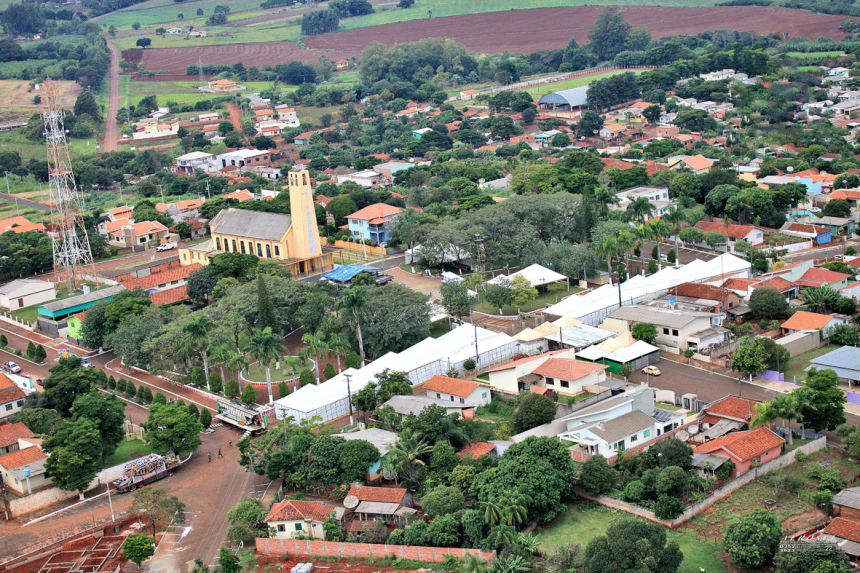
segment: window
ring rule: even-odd
[[[284,532],[285,530],[285,525],[283,524],[278,524],[277,526],[277,530],[280,532]]]
[[[246,250],[245,243],[244,241],[240,241],[240,244],[241,254],[246,254]]]
[[[183,261],[187,261],[187,253],[183,253]]]
[[[673,329],[672,331],[672,335],[676,337],[680,334],[679,333],[677,329]]]
[[[452,395],[451,394],[450,399],[453,402],[455,399],[456,398]]]
[[[257,255],[260,259],[261,258],[263,257],[262,250],[262,245],[259,243],[257,243]]]
[[[221,243],[220,238],[216,237],[216,248],[217,250],[221,250]]]
[[[549,385],[554,385],[554,379],[552,378],[547,377],[546,380],[546,384]]]
[[[295,526],[295,530],[298,531],[302,531],[302,524],[300,523],[296,523]]]
[[[272,258],[272,256],[271,245],[267,244],[266,247],[266,258]]]
[[[279,246],[277,245],[274,246],[275,257],[280,257],[279,248]]]
[[[180,281],[179,280],[175,280],[170,283],[172,285],[178,285]]]
[[[232,248],[233,252],[237,252],[237,246],[236,241],[234,238],[232,241]]]
[[[643,433],[643,438],[647,438],[650,437],[650,430],[645,429]]]
[[[142,237],[139,239],[139,243],[142,244],[146,242],[146,237]]]
[[[569,382],[565,380],[560,380],[561,387],[565,388],[569,388]]]
[[[463,398],[459,398],[460,403],[465,403],[465,399]]]
[[[630,437],[630,442],[634,442],[638,440],[638,435],[635,434]]]
[[[12,410],[12,406],[13,407],[11,403],[5,405],[5,410],[8,411]]]
[[[663,328],[663,334],[665,335],[669,335],[669,329],[667,328]]]
[[[487,397],[487,393],[485,392],[483,393],[482,394],[482,399],[486,399]]]
[[[437,399],[441,399],[441,395],[438,391],[436,394]]]

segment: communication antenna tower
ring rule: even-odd
[[[80,287],[87,266],[94,277],[95,271],[91,249],[84,225],[81,199],[75,184],[66,138],[63,119],[64,113],[60,105],[60,96],[57,84],[49,79],[43,85],[46,104],[46,110],[42,117],[44,122],[49,170],[49,191],[52,208],[51,218],[55,235],[53,242],[53,256],[55,284],[65,282],[70,292]]]
[[[202,61],[202,58],[198,57],[198,67],[200,86],[201,88],[205,87],[204,84],[205,83],[204,76]]]

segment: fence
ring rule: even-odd
[[[709,507],[753,480],[771,471],[780,469],[794,462],[797,451],[802,451],[806,454],[814,453],[826,447],[826,437],[823,436],[819,438],[777,458],[752,469],[716,490],[701,501],[689,507],[679,516],[671,521],[657,518],[654,512],[626,502],[606,496],[590,496],[578,488],[574,488],[576,492],[581,497],[592,500],[605,506],[615,508],[642,517],[651,521],[673,529],[684,523]]]
[[[785,377],[784,373],[782,373],[775,371],[768,370],[758,374],[758,376],[767,380],[779,382],[785,382]]]
[[[468,555],[475,555],[483,559],[493,559],[497,556],[495,551],[485,551],[477,549],[405,546],[357,543],[328,542],[319,540],[306,540],[284,539],[256,538],[256,553],[267,555],[294,555],[305,556],[380,559],[392,554],[395,558],[431,562],[444,562],[448,556],[464,558]]]
[[[373,246],[359,243],[355,243],[338,240],[333,242],[333,245],[342,249],[375,255],[383,256],[387,255],[387,249],[384,247]],[[324,236],[321,240],[321,244],[325,245],[329,243]]]
[[[6,322],[14,325],[20,327],[24,328],[31,331],[34,331],[37,325],[28,321],[25,321],[4,310],[0,310],[0,321]]]

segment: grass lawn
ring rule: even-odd
[[[430,336],[434,338],[438,338],[447,333],[450,332],[450,326],[448,320],[439,320],[431,323]]]
[[[610,524],[627,520],[642,519],[620,511],[607,508],[588,502],[576,502],[568,506],[568,511],[537,531],[542,551],[552,555],[558,546],[568,543],[578,543],[585,547],[589,541],[605,533]],[[725,573],[727,569],[714,553],[721,548],[715,546],[712,537],[710,542],[692,535],[667,530],[668,540],[677,542],[684,556],[679,569],[679,573],[698,573],[702,568],[709,573]]]
[[[785,371],[785,382],[793,382],[796,375],[798,384],[807,378],[804,369],[808,367],[811,359],[821,356],[841,347],[837,345],[826,345],[822,347],[790,358],[788,366]]]
[[[512,422],[515,412],[514,407],[511,402],[497,397],[493,397],[489,405],[479,407],[476,411],[476,417],[495,422]]]
[[[682,409],[681,407],[663,402],[655,402],[655,407],[665,410],[672,411],[677,411]]]
[[[557,283],[564,286],[563,290],[551,292],[546,289],[537,289],[540,291],[537,297],[529,302],[525,305],[519,308],[513,305],[509,305],[502,308],[502,314],[510,316],[518,314],[519,310],[528,311],[538,309],[554,304],[563,298],[581,291],[579,287],[570,287],[569,291],[565,283]],[[481,293],[479,293],[480,302],[473,307],[473,310],[490,314],[498,314],[499,308],[491,305],[486,301]]]
[[[797,59],[806,60],[819,59],[837,57],[845,53],[841,51],[823,51],[819,52],[789,52],[785,53],[786,56]]]
[[[131,439],[129,440],[123,440],[119,445],[116,451],[112,455],[108,457],[104,467],[111,467],[125,463],[131,460],[148,454],[153,452],[152,447],[146,443],[140,440]]]
[[[270,371],[272,382],[295,378],[304,369],[313,369],[313,363],[306,359],[302,365],[296,367],[295,372],[282,360],[280,369],[276,369],[273,364]],[[243,376],[248,379],[255,382],[266,382],[266,376],[265,369],[261,366],[259,362],[256,362],[243,372]]]
[[[38,317],[38,313],[37,309],[41,304],[21,308],[12,312],[13,316],[25,321],[34,322]],[[62,282],[58,288],[59,294],[55,300],[62,300],[69,297],[68,287]],[[84,281],[84,284],[88,285],[92,290],[96,290],[97,284],[91,281]],[[73,291],[70,296],[76,296],[82,294],[82,291]]]
[[[144,37],[152,39],[151,48],[185,48],[189,47],[261,42],[299,42],[301,38],[300,29],[298,25],[290,25],[287,20],[277,20],[247,25],[239,27],[206,27],[204,18],[199,18],[195,20],[174,21],[177,27],[192,25],[197,29],[206,29],[208,33],[207,37],[185,39],[183,34],[166,34],[162,36],[155,34],[154,30],[142,28],[132,35],[111,39],[111,41],[120,51],[139,47],[135,44],[139,38]],[[321,56],[325,52],[319,52]]]
[[[20,130],[10,131],[0,132],[0,151],[16,151],[25,163],[33,159],[41,161],[46,161],[47,153],[45,144],[27,139]],[[68,138],[70,157],[74,159],[83,155],[91,154],[96,152],[95,146],[96,140],[92,138],[80,139]],[[30,179],[21,183],[17,177],[10,177],[9,181],[10,189],[12,193],[24,190],[38,190],[38,185]],[[44,183],[42,187],[47,195],[47,188]],[[5,184],[2,189],[5,193]]]
[[[545,95],[552,92],[584,86],[589,84],[594,81],[623,73],[628,70],[618,70],[610,72],[587,76],[579,78],[537,86],[527,88],[528,93],[536,100]],[[634,70],[629,70],[630,71],[638,72]]]

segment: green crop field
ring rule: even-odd
[[[301,39],[299,26],[288,26],[282,21],[275,21],[248,25],[238,28],[206,28],[208,35],[203,38],[190,38],[186,40],[181,34],[157,36],[152,29],[139,31],[139,35],[129,36],[109,40],[121,51],[127,49],[136,48],[136,42],[138,38],[145,37],[152,40],[151,48],[183,48],[201,46],[234,44],[239,43],[264,42],[297,41]]]
[[[618,70],[601,74],[597,74],[539,86],[531,87],[526,90],[534,99],[538,99],[543,96],[550,93],[563,90],[570,89],[587,85],[596,80],[605,78],[619,74],[624,72],[624,70]],[[630,70],[635,73],[639,73],[638,71]]]
[[[113,25],[119,28],[129,28],[133,22],[137,22],[144,26],[179,21],[178,14],[183,13],[188,21],[196,17],[197,8],[203,9],[205,17],[213,14],[215,6],[225,4],[224,0],[195,0],[181,3],[177,3],[172,0],[149,0],[149,1],[134,5],[104,16],[98,20],[99,24],[106,28]],[[257,11],[260,7],[261,0],[231,0],[228,4],[233,14],[245,11]]]
[[[217,94],[203,92],[198,89],[199,82],[189,78],[189,81],[167,82],[133,80],[128,91],[131,104],[135,105],[142,99],[150,95],[156,95],[160,105],[165,105],[169,102],[174,102],[181,105],[190,104],[203,100],[224,97]],[[247,93],[259,92],[270,89],[274,86],[273,82],[241,82],[247,88]],[[123,83],[121,94],[121,106],[126,104],[126,87]],[[296,86],[285,86],[281,84],[280,88],[284,91],[293,91]],[[240,96],[246,92],[239,92]]]
[[[784,54],[787,56],[795,59],[806,60],[814,60],[821,59],[839,57],[845,53],[841,51],[824,51],[822,52],[788,52]]]
[[[89,42],[86,36],[82,35],[57,35],[55,36],[51,36],[44,40],[27,42],[23,42],[20,44],[24,49],[31,48],[37,44],[39,44],[48,41],[65,45],[76,45]]]

